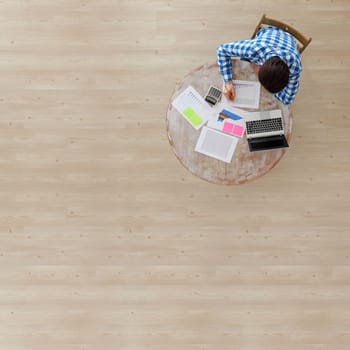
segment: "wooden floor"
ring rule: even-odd
[[[0,350],[100,350],[348,350],[350,346],[350,135],[349,61],[350,5],[349,0],[220,0],[31,0],[1,0],[0,6]],[[314,40],[303,54],[303,72],[300,91],[293,107],[294,119],[291,147],[280,163],[263,178],[241,186],[228,187],[209,184],[191,175],[173,155],[165,131],[165,115],[169,99],[178,83],[190,70],[216,59],[216,48],[220,43],[249,38],[263,12],[294,25]]]

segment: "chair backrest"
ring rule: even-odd
[[[305,36],[296,29],[289,25],[280,21],[270,18],[268,18],[264,13],[254,32],[252,36],[252,38],[254,38],[258,31],[264,27],[270,25],[278,27],[289,33],[293,35],[297,41],[297,44],[299,52],[302,53],[305,49],[310,43],[312,39],[311,37],[307,37]]]

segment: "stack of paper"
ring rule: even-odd
[[[195,151],[228,163],[230,163],[239,139],[244,136],[245,128],[244,118],[250,113],[232,106],[252,108],[259,108],[260,86],[259,82],[234,80],[235,92],[235,101],[230,101],[223,95],[222,101],[214,107],[209,106],[201,95],[191,86],[184,90],[172,103],[173,107],[198,131],[204,124],[208,122],[207,126],[203,128],[195,147]]]
[[[243,120],[244,111],[230,107],[232,108],[223,109],[216,113],[208,122],[207,127],[204,127],[199,138],[195,149],[196,151],[217,159],[230,163],[239,139],[239,138],[243,136],[245,129],[244,118]]]

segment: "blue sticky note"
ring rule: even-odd
[[[227,110],[223,109],[220,113],[222,113],[228,117],[234,120],[238,120],[243,118]]]

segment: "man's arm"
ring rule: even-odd
[[[283,104],[288,105],[292,103],[297,93],[299,86],[300,74],[290,77],[289,81],[286,87],[281,91],[275,94],[275,97],[283,103]]]
[[[221,73],[225,82],[232,81],[232,68],[231,57],[238,57],[250,60],[251,57],[252,47],[254,44],[254,40],[244,40],[240,41],[237,41],[220,45],[217,49],[217,62]]]

